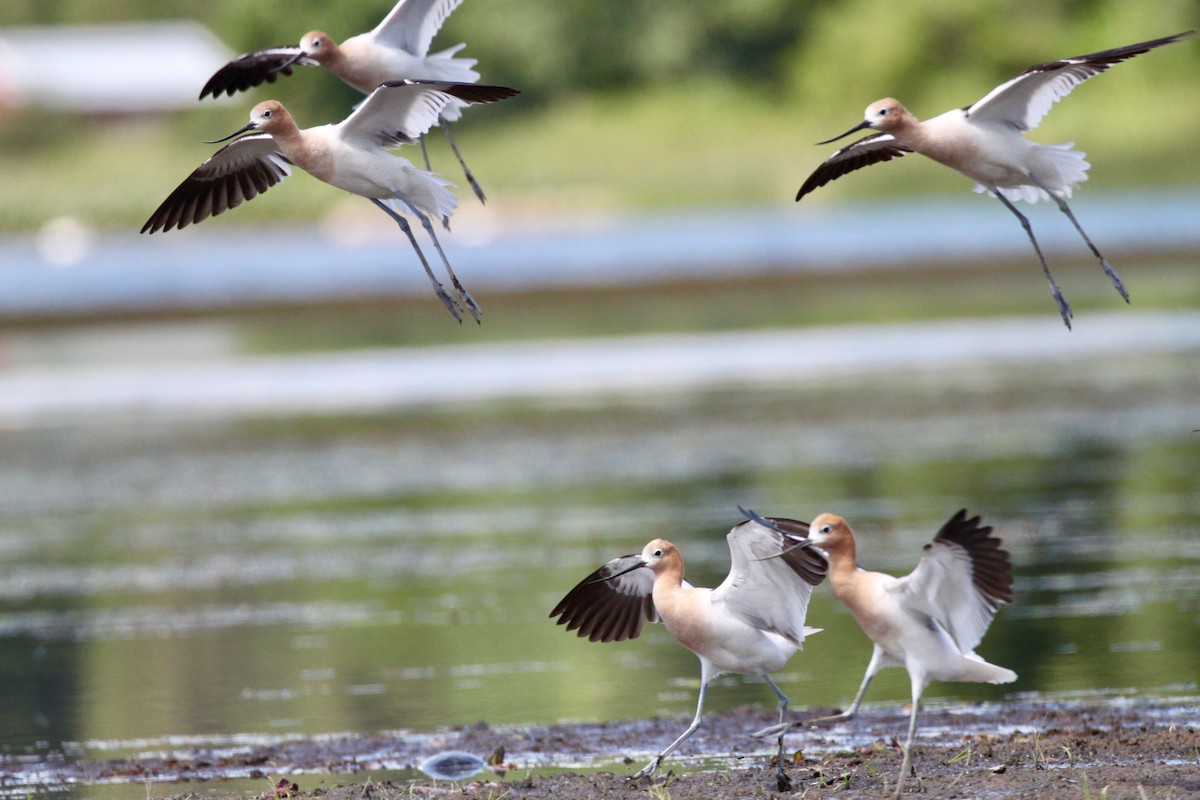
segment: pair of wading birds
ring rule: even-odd
[[[401,0],[375,29],[338,44],[322,31],[309,31],[298,44],[247,53],[216,72],[199,96],[233,94],[292,73],[293,65],[322,65],[368,96],[343,122],[301,130],[283,105],[271,99],[253,107],[248,125],[217,142],[243,135],[205,161],[160,205],[143,226],[142,233],[195,224],[259,195],[288,175],[293,164],[337,188],[370,199],[400,226],[417,254],[439,298],[460,323],[464,307],[479,322],[482,311],[454,273],[438,241],[430,217],[447,225],[457,203],[446,181],[425,170],[387,152],[401,145],[421,141],[430,128],[440,124],[480,202],[486,199],[450,137],[446,123],[458,119],[466,105],[499,101],[520,93],[516,89],[476,84],[475,60],[455,57],[462,44],[429,56],[428,49],[440,26],[462,0]],[[1072,310],[1053,278],[1028,220],[1011,202],[1050,199],[1068,216],[1126,303],[1130,297],[1119,277],[1078,223],[1065,200],[1090,166],[1071,144],[1043,145],[1027,141],[1022,134],[1036,127],[1052,105],[1089,78],[1126,59],[1196,34],[1190,31],[1155,40],[1034,66],[972,104],[921,123],[895,99],[878,100],[867,108],[864,121],[830,142],[867,127],[878,131],[834,153],[803,184],[796,199],[855,169],[917,151],[976,180],[975,190],[995,195],[1019,220],[1032,243],[1064,323],[1071,328]],[[455,292],[452,297],[434,275],[404,215],[416,215],[437,249]]]
[[[637,638],[646,621],[663,622],[671,636],[701,659],[701,680],[696,713],[689,727],[630,779],[652,776],[663,760],[700,727],[708,682],[724,673],[761,675],[779,699],[779,724],[754,733],[759,737],[777,736],[776,784],[780,792],[793,787],[785,771],[784,736],[792,728],[853,718],[875,674],[884,667],[905,667],[911,680],[912,707],[895,796],[900,795],[909,771],[920,697],[930,680],[1005,683],[1017,680],[1014,671],[988,663],[973,652],[1000,606],[1012,601],[1012,562],[991,529],[962,509],[939,530],[916,569],[903,579],[858,568],[854,533],[842,517],[823,513],[810,523],[763,516],[738,508],[749,519],[733,528],[727,536],[732,561],[729,575],[717,589],[696,588],[684,580],[684,564],[678,549],[669,541],[654,538],[640,553],[614,559],[575,586],[549,615],[592,641],[606,642]],[[811,590],[828,575],[835,592],[874,644],[873,653],[851,707],[838,715],[803,721],[786,721],[789,699],[770,677],[801,648],[806,637],[821,630],[805,625]]]

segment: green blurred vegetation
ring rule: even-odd
[[[869,101],[893,94],[923,117],[971,102],[1031,64],[1200,26],[1200,0],[1156,2],[1153,15],[1134,0],[987,0],[950,6],[934,0],[813,2],[782,0],[487,0],[472,0],[453,13],[434,43],[435,50],[465,40],[485,80],[523,88],[521,98],[472,113],[458,129],[463,150],[499,209],[545,211],[783,203],[828,150],[810,144],[852,125]],[[331,76],[304,69],[302,74],[221,105],[209,104],[163,118],[79,120],[23,110],[0,118],[0,168],[7,190],[0,198],[0,230],[25,230],[61,214],[74,214],[101,226],[135,227],[212,148],[198,143],[240,127],[251,102],[273,95],[289,104],[304,125],[339,120],[358,96]],[[1200,123],[1200,45],[1190,42],[1154,53],[1079,91],[1031,137],[1043,141],[1075,140],[1091,157],[1093,188],[1200,183],[1200,171],[1185,132]],[[376,0],[335,9],[317,0],[187,3],[177,0],[61,0],[55,3],[12,0],[0,6],[0,25],[197,18],[237,52],[296,41],[308,27],[321,27],[338,40],[370,28],[389,10],[392,0]],[[905,162],[833,186],[810,202],[912,192],[963,191],[970,185],[951,172]],[[312,219],[339,203],[327,188],[305,177],[249,205],[219,224]],[[433,165],[454,181],[461,178],[439,136]],[[138,143],[134,170],[129,141]]]

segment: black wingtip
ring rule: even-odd
[[[752,521],[777,532],[783,533],[775,522],[762,516],[753,510],[745,508],[738,503],[737,509],[748,521]]]
[[[942,528],[935,537],[935,541],[949,542],[963,548],[970,557],[972,564],[972,582],[993,605],[1007,604],[1013,601],[1012,587],[1013,583],[1011,557],[999,537],[994,535],[993,526],[981,524],[982,520],[980,515],[969,517],[965,508],[958,511]]]
[[[487,103],[496,102],[514,97],[521,94],[521,90],[510,87],[482,84],[458,84],[449,93],[461,100],[474,103]]]
[[[470,103],[492,103],[513,97],[522,93],[521,90],[510,87],[495,85],[407,79],[384,81],[375,89],[390,88],[398,88],[406,86],[429,86],[463,101]]]

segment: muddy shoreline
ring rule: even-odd
[[[373,736],[332,736],[245,747],[209,748],[108,760],[62,760],[33,765],[8,758],[0,762],[0,778],[7,792],[24,785],[34,792],[58,786],[108,783],[153,784],[155,797],[246,796],[244,786],[221,788],[227,779],[251,779],[268,788],[261,797],[320,797],[332,800],[444,796],[494,800],[498,798],[672,798],[676,800],[765,797],[878,798],[894,786],[901,756],[894,740],[905,730],[907,711],[898,705],[866,708],[856,720],[830,728],[802,729],[786,738],[792,789],[780,793],[775,780],[771,744],[752,739],[748,733],[773,721],[769,710],[755,706],[706,717],[704,726],[659,770],[654,787],[627,782],[653,751],[676,737],[688,721],[680,718],[522,728],[478,725],[430,734],[399,731]],[[1009,702],[989,705],[947,704],[923,712],[913,761],[919,778],[908,781],[905,792],[929,797],[1166,799],[1200,798],[1200,702],[1192,698],[1152,699],[1110,698],[1076,702]],[[459,750],[483,756],[503,746],[505,764],[456,781],[434,780],[415,771],[416,765],[440,751]],[[833,709],[813,708],[803,713],[816,717]]]

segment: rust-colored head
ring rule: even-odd
[[[251,110],[249,123],[231,134],[216,140],[208,140],[209,144],[227,141],[248,132],[260,130],[273,135],[297,129],[293,119],[280,102],[272,100],[268,100],[258,104]]]
[[[892,98],[885,98],[875,102],[868,106],[864,114],[864,120],[840,135],[818,143],[820,145],[831,143],[863,129],[869,128],[881,131],[892,131],[912,124],[917,121],[904,107],[900,102]]]
[[[269,133],[275,133],[287,128],[295,128],[295,122],[285,107],[279,102],[275,100],[267,100],[256,105],[252,110],[250,116],[251,124],[254,129],[262,130]]]
[[[656,538],[647,544],[642,550],[642,559],[647,567],[654,571],[656,575],[673,568],[678,568],[682,573],[683,565],[682,559],[676,547],[670,542],[664,539]]]
[[[813,544],[832,555],[848,547],[854,547],[854,534],[850,527],[842,517],[828,513],[823,513],[810,522],[809,537]]]
[[[867,126],[876,130],[885,131],[890,131],[903,126],[913,121],[912,116],[899,101],[892,98],[884,98],[870,104],[864,112],[864,121]]]
[[[322,64],[333,57],[338,51],[338,44],[324,32],[319,30],[311,30],[301,38],[299,46],[304,55]]]

